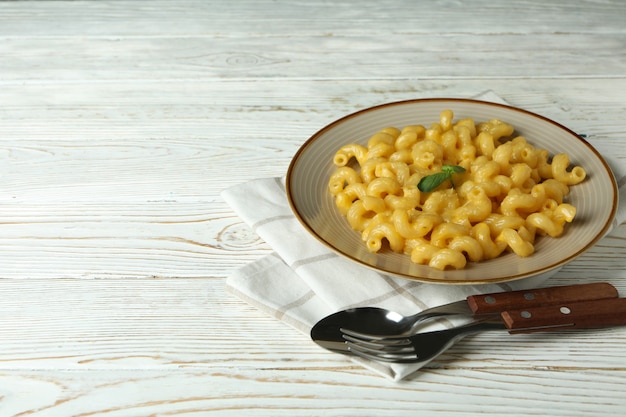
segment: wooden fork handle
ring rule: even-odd
[[[546,306],[506,311],[500,314],[510,333],[527,333],[543,331],[576,329],[597,328],[626,325],[626,297],[600,300],[577,302],[567,302]]]
[[[474,314],[480,314],[499,313],[508,310],[541,306],[565,302],[574,302],[601,299],[617,298],[619,295],[617,289],[609,283],[590,283],[565,286],[559,286],[535,289],[506,292],[467,296],[467,301],[470,308]]]

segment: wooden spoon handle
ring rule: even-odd
[[[608,327],[626,325],[626,297],[600,300],[577,302],[567,302],[546,306],[507,311],[500,314],[510,333],[528,333],[542,331],[578,329]]]
[[[474,295],[467,297],[467,301],[470,308],[474,314],[480,314],[499,313],[508,310],[541,306],[564,302],[574,302],[601,299],[617,298],[619,295],[617,289],[609,283],[592,283],[588,284],[583,284],[551,287],[536,289],[496,293],[478,295]]]

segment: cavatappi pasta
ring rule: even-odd
[[[494,258],[509,250],[523,257],[531,255],[535,249],[535,239],[538,235],[561,236],[566,223],[572,222],[577,209],[563,200],[569,194],[569,187],[584,180],[586,173],[581,166],[570,167],[570,160],[566,154],[549,155],[548,151],[533,147],[523,136],[512,137],[515,127],[499,120],[476,123],[471,118],[454,122],[452,110],[443,110],[439,120],[427,128],[421,125],[382,129],[370,138],[367,145],[348,144],[337,150],[333,161],[337,168],[331,176],[328,186],[338,208],[353,229],[360,232],[368,250],[376,253],[387,243],[392,251],[408,254],[413,262],[442,270],[449,268],[462,269],[468,261],[475,262]],[[422,192],[416,187],[423,177],[442,171],[444,165],[459,166],[466,170],[456,175],[453,188],[448,180],[431,192]]]

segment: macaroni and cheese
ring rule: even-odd
[[[337,168],[331,176],[328,186],[338,208],[353,229],[361,233],[366,248],[372,252],[379,252],[386,243],[391,250],[409,255],[413,262],[442,270],[447,268],[462,269],[470,262],[492,259],[509,250],[522,257],[530,256],[535,251],[535,237],[545,235],[558,238],[563,232],[565,224],[573,221],[577,209],[565,201],[570,186],[582,182],[587,174],[580,166],[571,167],[567,154],[549,155],[547,150],[534,148],[523,136],[512,137],[515,128],[499,119],[476,123],[471,118],[454,122],[452,110],[443,110],[439,120],[427,128],[420,125],[383,129],[372,136],[366,146],[348,143],[336,152],[333,161]],[[445,165],[462,167],[464,172],[454,174],[454,183],[446,181],[430,192],[420,191],[417,186],[422,178],[440,172]]]

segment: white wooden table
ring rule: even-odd
[[[426,97],[470,97],[490,88],[512,104],[542,114],[587,135],[594,146],[626,162],[626,4],[622,1],[410,1],[378,0],[300,2],[267,0],[157,1],[0,1],[0,416],[202,416],[206,415],[323,416],[525,416],[623,416],[626,412],[626,328],[580,333],[563,339],[519,338],[504,342],[501,335],[480,335],[457,345],[410,380],[393,383],[315,345],[309,339],[227,293],[223,283],[230,272],[272,251],[218,197],[222,189],[254,178],[283,175],[294,152],[317,129],[347,113],[383,102]],[[552,278],[553,285],[609,280],[626,296],[626,228],[622,227]]]

